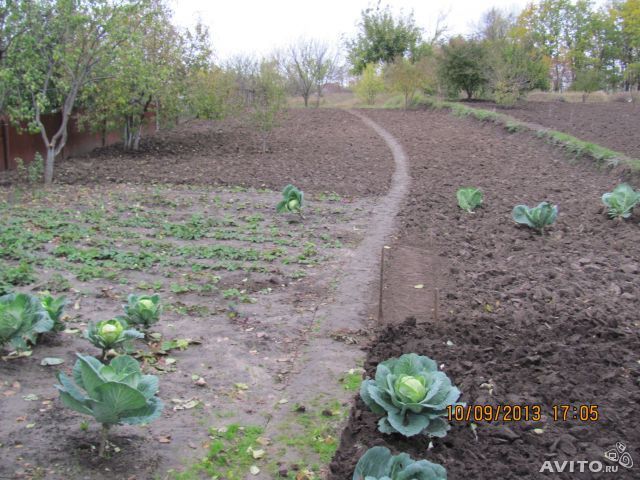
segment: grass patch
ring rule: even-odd
[[[262,427],[252,426],[243,427],[237,424],[233,424],[223,429],[210,429],[210,441],[206,457],[181,472],[169,471],[172,479],[179,480],[193,480],[202,478],[202,474],[207,474],[209,479],[244,480],[249,473],[250,467],[258,462],[253,456],[252,450],[256,451],[262,449],[258,441],[263,432]]]

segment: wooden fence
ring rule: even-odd
[[[32,134],[10,123],[6,117],[0,117],[0,171],[16,169],[16,159],[21,158],[25,164],[31,163],[38,152],[45,158],[46,154],[43,140],[40,133]],[[76,116],[71,116],[68,125],[68,140],[59,158],[66,158],[87,153],[98,147],[114,144],[122,140],[122,133],[118,131],[99,133],[92,133],[86,130],[82,131],[78,128],[78,122]],[[61,121],[61,114],[44,115],[42,120],[47,132],[51,135],[59,128]],[[148,113],[144,133],[149,133],[155,130],[152,120],[153,114]]]

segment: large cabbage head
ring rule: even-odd
[[[446,419],[448,405],[455,405],[461,394],[444,372],[438,371],[437,364],[429,358],[412,353],[382,362],[377,367],[375,380],[367,379],[362,383],[360,393],[362,399],[373,412],[383,416],[378,423],[379,430],[384,433],[399,433],[408,437],[422,433],[430,436],[443,437],[450,428]]]
[[[35,344],[39,334],[49,331],[53,328],[54,323],[38,298],[31,295],[20,293],[15,293],[6,295],[0,297],[0,346],[9,343],[14,350],[27,350],[30,344]]]
[[[132,357],[125,355],[116,357],[107,366],[94,357],[77,354],[78,359],[73,369],[73,381],[62,372],[58,374],[59,384],[54,386],[59,390],[61,402],[66,406],[78,412],[92,416],[104,425],[149,423],[160,416],[163,406],[162,402],[156,395],[158,391],[158,377],[151,375],[143,375],[137,361]]]
[[[440,465],[424,460],[414,461],[406,452],[395,456],[391,454],[390,450],[384,447],[378,446],[370,448],[359,460],[354,471],[353,480],[446,480],[447,476],[446,469]]]

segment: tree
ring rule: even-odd
[[[592,68],[590,69],[582,70],[576,73],[575,79],[571,86],[572,90],[583,92],[582,99],[582,103],[586,102],[589,94],[602,88],[603,80],[603,76],[600,70]]]
[[[187,61],[191,60],[192,69],[196,70],[208,64],[206,47],[204,58],[190,47],[171,22],[170,12],[161,0],[148,0],[136,13],[125,20],[125,25],[131,32],[117,50],[113,59],[101,66],[100,75],[104,80],[87,91],[85,97],[86,111],[84,121],[94,129],[124,126],[123,133],[124,150],[138,150],[142,134],[142,129],[148,112],[154,111],[158,127],[162,121],[173,119],[181,112],[182,106],[180,99],[185,96],[185,80],[187,76]]]
[[[481,43],[475,40],[466,40],[461,37],[455,37],[449,41],[448,45],[443,45],[441,58],[439,68],[439,73],[451,96],[456,97],[461,89],[466,93],[468,99],[470,99],[487,84],[487,74],[485,66],[485,51]]]
[[[271,61],[263,60],[260,65],[258,74],[254,78],[253,93],[253,97],[251,105],[251,115],[262,136],[262,153],[266,153],[268,136],[272,130],[277,124],[278,116],[286,106],[285,81],[279,72],[275,61]]]
[[[385,87],[383,78],[377,74],[375,64],[368,64],[364,69],[360,78],[354,86],[354,90],[358,98],[370,105],[374,105],[376,96],[380,93],[384,91]]]
[[[26,121],[32,130],[39,131],[46,148],[45,170],[44,177],[46,185],[52,182],[55,158],[63,149],[67,140],[69,119],[78,99],[81,89],[97,81],[94,74],[98,65],[111,60],[120,43],[126,38],[125,19],[131,15],[136,5],[125,1],[119,2],[104,0],[42,0],[33,4],[26,17],[24,32],[16,38],[8,51],[10,68],[6,79],[9,86],[8,111],[14,121]],[[61,119],[59,128],[54,132],[46,132],[41,116],[52,112],[59,112]]]
[[[412,103],[416,90],[424,84],[424,79],[423,74],[418,65],[412,63],[408,60],[404,58],[398,58],[395,62],[387,66],[385,73],[389,86],[391,90],[402,94],[404,98],[404,108],[407,109]]]
[[[319,102],[324,85],[332,78],[336,69],[336,56],[331,54],[329,46],[325,43],[316,40],[301,38],[295,43],[289,46],[286,52],[286,58],[282,59],[283,69],[292,85],[295,93],[302,96],[306,108],[312,93],[316,93]]]
[[[347,41],[348,59],[352,67],[353,73],[360,74],[368,64],[391,63],[398,57],[410,56],[412,52],[418,51],[421,41],[422,31],[416,24],[412,13],[405,16],[394,17],[388,5],[383,10],[379,5],[375,8],[367,8],[361,12],[361,20],[358,26],[359,30],[355,38]]]

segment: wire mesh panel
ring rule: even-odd
[[[408,317],[415,317],[418,322],[434,321],[438,319],[439,296],[440,286],[438,277],[441,270],[438,264],[439,260],[437,256],[431,255],[427,250],[414,247],[403,246],[396,248],[383,249],[383,267],[380,274],[383,278],[381,294],[380,322],[385,324],[402,322]]]

